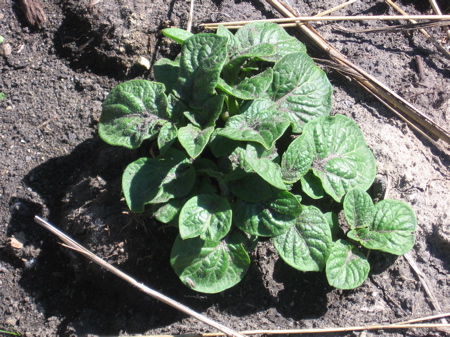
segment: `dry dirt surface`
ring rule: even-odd
[[[450,195],[449,144],[435,145],[413,131],[402,121],[354,82],[332,70],[326,69],[334,88],[333,112],[350,116],[361,127],[378,163],[379,178],[386,184],[388,197],[410,203],[418,218],[416,244],[409,254],[422,274],[422,279],[405,258],[371,253],[372,272],[362,286],[354,290],[343,291],[331,288],[322,273],[304,273],[293,270],[280,260],[268,241],[260,242],[252,258],[252,266],[244,280],[235,287],[220,294],[208,295],[193,292],[183,286],[169,265],[169,251],[176,232],[154,222],[149,214],[134,216],[127,214],[121,195],[120,176],[124,167],[142,153],[114,148],[103,144],[96,134],[102,103],[110,90],[121,81],[134,78],[152,78],[152,64],[161,57],[174,57],[180,48],[160,35],[163,27],[186,27],[190,2],[182,0],[41,0],[46,22],[40,27],[29,27],[18,1],[0,0],[0,34],[5,39],[0,48],[0,96],[0,173],[0,329],[26,336],[120,336],[143,334],[177,334],[207,332],[209,327],[141,293],[61,246],[56,238],[33,222],[34,215],[40,215],[61,228],[97,254],[145,284],[237,330],[339,327],[391,323],[450,311]],[[450,130],[450,63],[419,32],[370,34],[341,32],[339,28],[363,29],[395,24],[399,22],[368,22],[315,23],[314,27],[343,54],[414,104],[445,129]],[[264,0],[196,0],[192,31],[198,31],[201,22],[272,18],[280,16]],[[334,14],[339,15],[380,15],[395,14],[383,0],[361,0]],[[444,331],[425,329],[320,334],[324,336],[444,336]],[[312,15],[339,4],[340,0],[289,0],[301,15]],[[398,0],[398,4],[412,15],[432,13],[427,0]],[[433,28],[431,32],[446,48],[450,47],[443,29]],[[423,73],[418,72],[416,59],[423,60]],[[441,8],[449,12],[450,2],[440,1]],[[322,57],[312,47],[308,46],[311,56]],[[426,283],[434,297],[425,290]]]

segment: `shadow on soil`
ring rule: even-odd
[[[124,207],[120,200],[120,177],[125,166],[143,153],[115,148],[104,144],[98,139],[89,139],[76,147],[69,155],[52,159],[30,171],[23,180],[37,200],[10,199],[12,214],[8,235],[23,232],[27,240],[24,247],[27,251],[10,255],[15,265],[25,263],[24,272],[19,284],[36,300],[47,318],[54,316],[60,318],[59,335],[116,334],[124,330],[130,333],[141,333],[150,329],[168,325],[186,317],[177,311],[141,293],[115,276],[105,272],[82,257],[60,246],[54,236],[38,226],[33,220],[34,215],[41,215],[106,260],[119,263],[118,267],[139,281],[200,312],[205,311],[212,307],[238,317],[260,312],[273,321],[281,314],[296,320],[306,317],[319,317],[327,311],[326,295],[330,288],[320,273],[298,273],[278,260],[270,273],[276,280],[271,279],[258,266],[259,261],[253,261],[248,273],[240,284],[220,294],[205,295],[194,292],[183,286],[169,265],[170,248],[177,232],[171,228],[163,230],[153,221],[122,214]],[[125,242],[126,258],[121,260],[107,254],[120,242]],[[93,189],[86,183],[96,177],[100,177],[105,182],[102,188]],[[73,227],[68,219],[79,213],[81,227]],[[272,289],[278,282],[284,284],[281,291]],[[269,250],[270,241],[259,244]],[[104,240],[99,235],[99,228],[104,229]],[[105,190],[110,194],[109,199],[103,199]],[[87,199],[83,199],[82,189],[86,189]],[[126,217],[134,218],[123,226]],[[100,208],[99,204],[109,204],[108,208]],[[310,305],[297,307],[302,303],[313,303]],[[95,241],[89,234],[95,232]],[[83,222],[88,214],[88,223]],[[102,201],[96,203],[95,197]],[[116,228],[112,225],[115,218]]]

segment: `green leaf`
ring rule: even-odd
[[[157,134],[161,126],[167,122],[169,115],[167,110],[168,104],[164,84],[152,82],[145,80],[132,80],[120,84],[113,89],[104,102],[99,127],[99,136],[107,143],[113,145],[117,145],[133,149],[139,147],[145,139],[154,138]]]
[[[314,199],[319,199],[324,197],[325,193],[324,189],[323,189],[321,180],[311,171],[307,173],[300,179],[303,192],[311,198]]]
[[[245,155],[245,160],[252,169],[254,171],[262,177],[266,181],[273,186],[281,190],[286,190],[287,188],[283,181],[282,176],[281,167],[270,159],[261,156],[258,152],[257,148],[251,144],[247,144]]]
[[[232,215],[232,211],[227,199],[214,194],[202,194],[197,196],[192,197],[183,207],[180,214],[179,223],[180,235],[182,239],[194,238],[200,235],[200,239],[214,241],[220,240],[227,235],[231,227]]]
[[[227,37],[228,41],[227,46],[228,51],[231,52],[237,48],[239,44],[234,35],[234,34],[224,26],[219,24],[216,33],[216,35],[220,36]]]
[[[375,205],[375,210],[372,222],[367,231],[357,230],[357,234],[362,245],[367,248],[372,249],[376,249],[396,255],[402,255],[409,251],[414,245],[415,240],[414,233],[417,224],[417,220],[413,211],[410,206],[403,202],[395,200],[383,200]]]
[[[226,46],[228,38],[213,34],[205,33],[201,33],[192,36],[183,42],[180,63],[179,81],[175,89],[179,96],[190,104],[193,109],[204,109],[204,103],[214,95],[216,86],[226,58],[227,50]]]
[[[304,131],[305,137],[309,137],[314,147],[315,158],[312,165],[313,172],[322,182],[323,189],[334,199],[339,202],[348,191],[354,188],[358,188],[363,190],[367,190],[373,182],[376,174],[376,163],[373,155],[366,143],[362,133],[358,126],[349,118],[341,115],[334,116],[323,116],[305,125]]]
[[[346,195],[343,202],[344,212],[347,221],[351,229],[365,228],[369,227],[373,220],[375,207],[371,198],[365,191],[358,189],[351,189]]]
[[[367,277],[370,269],[369,263],[363,254],[362,254],[352,245],[344,240],[338,240],[333,244],[326,266],[326,275],[330,285],[340,289],[353,289],[361,285]]]
[[[337,237],[338,236],[340,232],[340,228],[338,216],[336,213],[330,212],[328,212],[324,214],[324,215],[330,227],[331,233],[333,238]]]
[[[244,177],[230,182],[229,186],[232,193],[237,197],[246,201],[251,202],[258,202],[275,196],[281,190],[276,189],[257,174],[252,173],[244,176]]]
[[[292,126],[293,133],[301,133],[304,124],[322,115],[328,115],[331,110],[332,102],[331,104],[332,87],[325,73],[315,65],[313,60],[306,53],[294,53],[285,56],[278,62],[274,66],[274,75],[271,89],[268,92],[272,99],[277,105],[277,109],[284,112],[289,116]]]
[[[210,126],[215,126],[215,123],[221,115],[225,97],[224,93],[219,95],[216,95],[209,98],[204,102],[201,109],[190,109],[189,111],[185,111],[184,114],[189,120],[193,124],[202,128],[206,128]]]
[[[291,142],[291,143],[283,155],[281,163],[281,167],[283,176],[283,180],[288,183],[294,183],[301,179],[310,169],[314,158],[314,149],[311,143],[309,138],[304,135],[301,135]]]
[[[245,100],[251,100],[256,99],[260,97],[267,91],[270,86],[272,82],[273,76],[273,71],[270,67],[269,69],[252,77],[246,78],[237,85],[236,86],[232,86],[228,84],[223,80],[219,80],[217,87],[229,95]]]
[[[141,158],[128,165],[125,170],[122,179],[122,187],[127,204],[131,211],[135,213],[140,213],[144,211],[144,205],[151,203],[162,203],[174,198],[182,197],[188,194],[192,187],[195,181],[195,171],[185,154],[180,151],[169,149],[164,156],[157,159],[149,158]]]
[[[274,23],[264,22],[256,22],[248,24],[237,30],[235,37],[240,43],[240,49],[245,50],[257,45],[265,43],[271,44],[275,49],[274,53],[269,56],[260,56],[261,60],[272,61],[276,61],[286,55],[297,52],[306,53],[306,47],[297,39],[289,35],[285,30]]]
[[[285,115],[281,114],[274,109],[274,105],[272,101],[261,99],[256,99],[243,113],[229,118],[224,128],[218,131],[218,135],[239,141],[248,141],[260,143],[262,145],[267,149],[271,149],[277,139],[281,137],[290,124],[288,119]]]
[[[196,238],[183,240],[178,236],[174,244],[172,249],[170,262],[175,272],[183,283],[190,288],[196,291],[206,293],[217,293],[227,289],[235,285],[241,281],[248,269],[250,264],[250,259],[245,247],[241,244],[230,239],[230,241],[204,241],[198,237]]]
[[[153,213],[154,217],[159,221],[166,224],[172,223],[177,217],[182,208],[186,201],[185,198],[176,198],[170,199],[167,203],[161,204],[157,204]]]
[[[180,44],[183,44],[184,41],[193,35],[192,33],[182,29],[176,28],[167,28],[162,30],[163,35],[171,39]]]
[[[204,130],[200,129],[190,124],[185,127],[180,128],[178,131],[178,138],[181,144],[185,149],[191,158],[195,158],[200,155],[208,143],[211,135],[215,128],[211,127]]]
[[[221,156],[227,156],[229,155],[239,146],[240,142],[238,141],[233,140],[223,136],[220,136],[219,133],[221,129],[220,128],[216,128],[210,138],[210,142],[209,145],[214,156],[217,158]]]
[[[155,82],[159,82],[164,84],[166,88],[166,92],[171,93],[176,84],[178,80],[178,76],[180,68],[180,64],[179,60],[172,61],[166,58],[162,58],[155,63],[154,68],[154,72]]]
[[[324,268],[332,245],[332,240],[330,227],[324,215],[316,208],[312,206],[303,206],[302,211],[296,220],[295,225],[290,228],[284,233],[273,238],[274,245],[283,260],[291,266],[296,269],[304,271],[319,271]]]
[[[162,127],[158,135],[157,141],[160,154],[163,154],[167,151],[177,138],[177,128],[171,123],[167,123],[162,126]]]
[[[254,203],[247,202],[240,199],[236,200],[233,210],[233,223],[241,230],[252,235],[270,237],[276,236],[282,234],[295,224],[296,218],[301,211],[301,206],[297,198],[292,194],[286,191],[282,191],[275,197]]]

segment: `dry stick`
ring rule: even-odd
[[[283,23],[304,23],[316,21],[356,21],[379,20],[400,20],[407,19],[414,20],[412,19],[421,20],[450,20],[450,15],[444,15],[440,16],[432,15],[393,15],[371,16],[310,16],[300,17],[295,15],[291,13],[291,16],[288,18],[266,19],[262,20],[257,20],[262,22]],[[245,20],[243,21],[223,22],[219,23],[227,27],[232,26],[241,26],[249,23],[256,22],[253,20]],[[200,25],[210,29],[217,28],[218,23],[206,23]],[[270,3],[272,1],[267,1]]]
[[[243,335],[238,332],[223,325],[201,314],[196,312],[184,305],[150,288],[138,282],[134,279],[92,253],[79,244],[74,240],[60,231],[49,223],[37,216],[34,217],[35,221],[46,229],[54,234],[66,244],[65,246],[78,252],[90,260],[96,263],[110,272],[121,278],[148,295],[170,306],[207,324],[216,329],[221,331],[226,335],[237,337],[243,337]]]
[[[430,299],[435,310],[439,312],[442,310],[440,305],[433,292],[429,286],[426,275],[423,273],[409,253],[407,253],[403,255],[404,257],[412,268],[416,273],[425,290],[425,291],[430,298]],[[443,317],[441,320],[442,323],[447,324],[447,320]]]
[[[437,0],[429,0],[430,3],[434,11],[437,15],[442,15],[442,13],[436,1]],[[446,28],[447,37],[450,38],[450,31],[448,25]]]
[[[450,53],[433,37],[425,30],[423,29],[418,30],[431,42],[435,45],[435,46],[446,58],[450,60]],[[384,0],[397,11],[403,15],[404,15],[404,19],[406,19],[408,15],[405,11],[404,11],[397,5],[390,0]],[[437,19],[444,19],[445,15],[439,16],[433,15]],[[412,20],[409,16],[408,20],[412,23],[416,23],[416,22],[413,18]]]
[[[445,20],[441,21],[430,21],[419,23],[413,23],[383,27],[368,29],[360,29],[362,30],[354,29],[350,29],[335,25],[339,28],[335,28],[336,30],[351,33],[365,33],[388,32],[396,32],[410,30],[417,30],[417,29],[433,27],[438,26],[446,26],[450,24],[450,20]],[[286,26],[282,24],[281,26]],[[291,25],[293,24],[288,24]]]
[[[317,47],[327,54],[330,58],[341,66],[349,68],[348,72],[354,72],[359,75],[353,77],[358,83],[371,93],[396,114],[406,122],[415,130],[434,143],[437,139],[441,139],[450,145],[450,134],[435,123],[416,108],[389,88],[366,72],[351,62],[343,55],[323,38],[316,30],[307,24],[298,24],[297,29]],[[288,9],[286,5],[277,0],[266,0],[270,4],[280,12],[283,16],[292,18],[296,17],[292,11]],[[439,147],[438,143],[434,144]]]
[[[193,18],[194,6],[194,0],[191,0],[190,5],[189,17],[188,18],[187,26],[186,30],[189,32],[191,31]]]
[[[324,11],[317,14],[315,16],[319,17],[324,16],[336,11],[345,7],[356,2],[357,0],[349,0],[349,1]]]
[[[405,324],[401,325],[381,325],[363,326],[359,326],[339,328],[326,328],[322,329],[318,328],[308,329],[300,329],[278,330],[257,330],[241,331],[242,335],[268,334],[266,335],[291,334],[302,334],[325,333],[348,332],[370,330],[404,329],[423,328],[438,329],[450,327],[450,324]],[[204,333],[202,334],[194,334],[172,335],[145,335],[140,337],[205,337],[224,336],[220,333]]]

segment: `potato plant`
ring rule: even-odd
[[[155,82],[144,80],[131,80],[115,87],[104,102],[99,128],[100,137],[107,143],[133,149],[152,141],[153,154],[130,163],[125,169],[122,182],[125,199],[132,212],[141,213],[147,206],[158,221],[175,226],[179,233],[172,247],[170,263],[182,282],[191,289],[207,293],[216,293],[231,287],[241,281],[250,265],[250,253],[260,238],[270,238],[282,259],[293,268],[303,271],[325,271],[330,284],[340,289],[350,289],[361,285],[369,273],[369,263],[359,249],[363,247],[400,255],[413,248],[416,219],[410,207],[400,201],[384,200],[375,205],[366,191],[374,181],[376,170],[375,159],[357,125],[344,115],[330,116],[332,88],[325,74],[306,53],[306,47],[274,23],[253,23],[243,27],[233,34],[221,25],[216,34],[208,33],[193,34],[176,28],[164,29],[164,34],[181,44],[181,53],[175,60],[161,59],[154,66]],[[328,195],[343,206],[349,229],[348,233],[335,234],[339,227],[332,213],[323,214],[315,205],[302,205],[302,194],[316,200]]]

